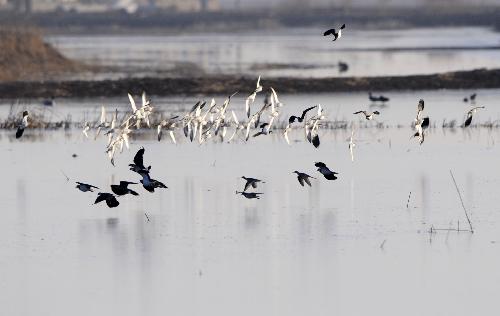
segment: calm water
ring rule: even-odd
[[[177,147],[166,140],[159,143],[152,137],[132,140],[132,149],[118,156],[116,168],[110,165],[104,154],[104,139],[84,140],[79,131],[28,131],[23,141],[13,141],[11,131],[0,132],[1,163],[4,167],[0,230],[0,314],[11,315],[253,315],[472,315],[495,315],[500,281],[500,238],[497,188],[500,184],[498,165],[500,129],[431,129],[423,146],[411,141],[409,124],[414,117],[417,98],[426,98],[426,114],[439,124],[443,118],[461,119],[467,107],[459,100],[470,91],[439,92],[391,93],[391,103],[381,111],[380,121],[392,126],[384,129],[369,128],[357,129],[355,163],[351,163],[346,141],[351,130],[322,131],[322,146],[318,150],[303,141],[303,131],[292,131],[293,146],[288,146],[278,134],[231,144],[210,142],[202,146],[181,141]],[[140,180],[126,167],[140,146],[146,146],[145,163],[153,165],[152,175],[170,187],[152,194],[137,186],[140,196],[120,198],[121,206],[110,210],[104,205],[92,205],[96,195],[74,189],[74,181],[90,182],[106,190],[119,180]],[[307,104],[323,103],[329,117],[345,118],[359,124],[350,113],[361,104],[367,106],[364,95],[326,94],[322,95],[282,95],[285,113],[293,112]],[[126,104],[124,99],[60,100],[53,111],[59,115],[73,114],[74,119],[94,112],[87,107],[101,104]],[[431,236],[427,231],[431,226],[444,228],[466,224],[459,200],[449,174],[451,168],[454,173],[473,222],[475,233],[440,232]],[[476,117],[476,122],[499,119],[500,113],[497,103],[500,90],[479,90],[478,101],[487,108]],[[257,177],[267,181],[257,191],[265,193],[260,200],[247,200],[233,193],[243,185],[241,175]],[[313,165],[314,161],[323,161],[340,173],[340,179],[333,182],[320,178]],[[153,98],[167,108],[181,109],[190,106],[193,98],[184,98]],[[302,188],[292,173],[295,169],[316,176],[311,188]],[[232,106],[242,107],[241,99]],[[70,177],[69,183],[62,172]]]
[[[316,77],[347,76],[376,76],[422,74],[450,71],[500,67],[500,50],[490,48],[500,46],[500,34],[485,28],[430,28],[426,29],[394,30],[365,30],[347,29],[340,41],[333,43],[322,35],[323,29],[298,29],[225,34],[133,35],[48,36],[47,40],[63,52],[66,56],[89,63],[114,68],[113,72],[104,70],[99,77],[110,78],[129,76],[193,76],[207,74],[243,74],[247,75]],[[341,60],[349,65],[348,72],[340,73],[337,64]],[[95,75],[87,78],[94,79]]]

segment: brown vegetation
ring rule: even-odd
[[[55,49],[43,41],[43,38],[38,31],[31,29],[0,29],[0,81],[38,80],[53,79],[62,74],[78,71],[82,66],[66,58]]]

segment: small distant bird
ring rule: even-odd
[[[468,111],[467,113],[467,117],[465,121],[463,126],[466,127],[470,126],[470,125],[472,121],[473,116],[477,111],[479,109],[483,109],[486,107],[482,106],[478,106],[480,107],[475,107]]]
[[[365,111],[358,111],[353,113],[354,114],[363,114],[365,116],[366,120],[372,120],[374,117],[374,115],[380,115],[380,112],[378,111],[371,112]]]
[[[295,122],[296,119],[299,123],[302,123],[308,111],[309,111],[317,107],[318,106],[313,106],[308,108],[303,111],[301,116],[300,117],[292,115],[289,119],[289,124],[291,124]]]
[[[144,171],[139,172],[139,173],[143,178],[143,179],[139,181],[143,184],[144,189],[152,193],[154,192],[156,188],[168,188],[166,185],[159,181],[151,178],[148,171],[142,170]]]
[[[260,199],[260,195],[264,194],[263,193],[249,192],[242,192],[236,191],[236,194],[240,194],[246,198],[249,199]]]
[[[351,133],[351,135],[349,143],[349,148],[352,162],[353,160],[354,162],[354,157],[353,150],[356,145],[354,142],[353,138],[354,136],[354,129]]]
[[[340,60],[337,64],[338,69],[339,73],[343,73],[348,71],[349,67],[350,66],[346,63],[341,61]]]
[[[93,189],[94,188],[99,190],[99,188],[95,186],[89,184],[78,182],[76,182],[76,188],[83,192],[94,192]]]
[[[28,125],[28,118],[29,114],[28,111],[24,111],[21,123],[19,124],[16,133],[16,139],[17,139],[21,138],[23,134],[25,129]]]
[[[52,95],[50,99],[46,99],[42,101],[42,105],[47,106],[54,106],[55,104],[55,97],[53,96]]]
[[[111,185],[111,188],[112,192],[119,196],[123,195],[130,194],[137,196],[139,195],[138,193],[128,188],[128,185],[131,184],[138,184],[134,182],[122,181],[120,181],[120,184],[118,185]]]
[[[82,133],[86,136],[84,137],[89,138],[88,133],[88,132],[90,129],[90,125],[87,121],[86,123],[85,121],[84,126]]]
[[[112,208],[116,207],[120,204],[114,195],[110,193],[98,193],[98,196],[94,203],[95,204],[99,203],[103,201],[106,201],[107,206],[110,208]]]
[[[333,35],[334,39],[331,41],[335,41],[340,38],[341,38],[342,34],[342,30],[345,29],[345,24],[343,24],[340,28],[338,32],[337,32],[335,28],[330,29],[326,31],[325,31],[323,35],[326,36]]]
[[[336,175],[339,173],[330,170],[323,162],[316,162],[315,165],[318,169],[316,170],[318,171],[328,180],[335,180],[337,179]]]
[[[429,127],[430,123],[430,121],[429,117],[425,117],[422,119],[417,119],[415,125],[416,133],[412,136],[414,137],[418,137],[419,139],[419,144],[422,145],[425,139],[424,130]]]
[[[257,188],[257,184],[260,182],[261,183],[265,183],[264,181],[254,178],[248,178],[244,176],[242,176],[242,179],[246,180],[246,181],[243,192],[244,191],[248,191],[247,190],[250,186],[254,188]]]
[[[371,91],[370,93],[369,91],[369,100],[373,102],[386,102],[390,100],[389,98],[382,95],[378,96],[373,96]]]
[[[309,178],[317,179],[305,173],[297,172],[299,171],[294,171],[293,173],[297,174],[297,178],[302,187],[303,185],[304,187],[304,182],[308,184],[310,187],[312,186],[310,181]]]
[[[269,123],[264,123],[259,126],[261,129],[262,130],[258,132],[253,135],[253,137],[256,137],[262,135],[267,135],[273,132],[270,130],[269,129]]]
[[[476,97],[477,97],[477,93],[473,93],[469,98],[465,97],[463,100],[463,102],[467,103],[470,100],[471,103],[475,103]]]

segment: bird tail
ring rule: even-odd
[[[129,189],[129,193],[135,196],[136,196],[140,195],[135,191]]]

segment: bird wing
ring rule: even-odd
[[[234,111],[232,111],[232,115],[234,120],[237,125],[239,125],[239,122],[236,115]]]
[[[333,34],[337,33],[336,32],[334,28],[332,29],[328,29],[330,30],[325,31],[323,35],[326,36]]]
[[[146,93],[147,92],[143,91],[141,99],[142,101],[142,107],[148,106],[147,105]]]
[[[174,144],[176,144],[176,141],[175,136],[172,130],[171,132],[170,130],[169,134]]]
[[[101,111],[100,122],[101,124],[105,122],[106,116],[105,118],[106,114],[106,111],[104,106],[101,106]]]
[[[314,106],[310,107],[304,110],[302,113],[301,119],[303,120],[304,119],[306,114],[307,114],[307,112],[315,108],[317,106]],[[294,117],[295,119],[295,116]]]
[[[245,102],[245,108],[248,119],[250,116],[250,104],[254,102],[255,100],[256,94],[255,92],[248,96]]]
[[[142,168],[144,168],[143,159],[143,157],[145,150],[143,146],[142,148],[138,150],[138,151],[134,157],[133,162],[134,160],[134,164]]]
[[[245,186],[244,187],[244,191],[245,191],[249,188],[252,183],[252,181],[248,181],[247,179]]]
[[[307,176],[303,178],[306,183],[311,187],[312,186],[310,181],[308,177]]]
[[[129,101],[130,101],[133,113],[136,113],[137,109],[136,104],[134,99],[130,93],[128,93]]]
[[[304,178],[303,177],[299,175],[298,178],[298,180],[302,187],[303,185],[304,187]]]
[[[366,115],[366,111],[358,111],[353,113],[354,114],[361,114],[362,113]]]
[[[98,195],[94,203],[95,204],[99,203],[106,200],[107,196],[107,194],[103,193],[98,193]]]
[[[159,124],[157,127],[157,133],[158,141],[161,141],[162,133],[162,124]]]
[[[256,88],[255,92],[259,92],[262,91],[262,86],[260,84],[261,76],[259,76],[257,81]]]

